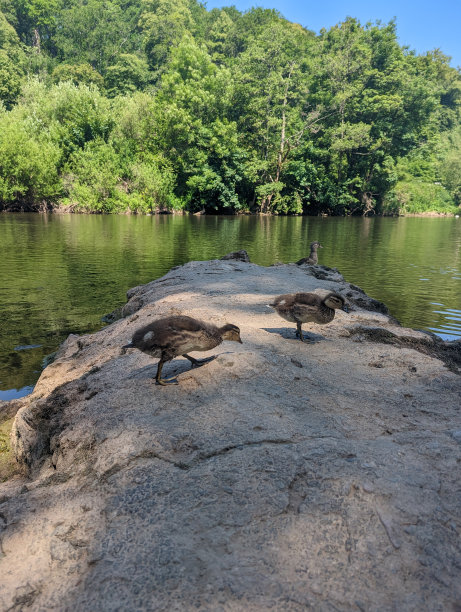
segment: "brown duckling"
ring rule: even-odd
[[[310,254],[308,258],[303,258],[296,262],[297,265],[307,264],[314,265],[318,265],[318,256],[317,252],[318,248],[323,248],[319,241],[315,241],[310,244]]]
[[[216,358],[216,355],[199,361],[186,353],[190,351],[208,351],[219,345],[225,340],[235,341],[241,343],[240,332],[239,328],[231,323],[220,327],[186,316],[171,316],[159,319],[142,327],[135,332],[130,343],[121,349],[136,348],[153,357],[160,358],[155,379],[157,385],[178,384],[177,379],[166,380],[161,378],[162,369],[165,362],[169,361],[180,355],[186,358],[192,363],[192,367],[198,367]]]
[[[296,323],[297,327],[296,335],[303,341],[302,326],[303,323],[311,322],[319,324],[326,324],[330,322],[335,318],[335,309],[341,309],[347,312],[346,301],[339,293],[331,292],[325,296],[321,296],[315,293],[304,293],[288,294],[277,296],[274,301],[270,306],[274,308],[281,317],[288,321]]]

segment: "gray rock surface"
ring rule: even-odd
[[[186,264],[154,282],[131,290],[122,318],[97,333],[82,337],[70,336],[41,377],[32,396],[23,399],[13,429],[16,457],[30,472],[0,485],[0,610],[200,610],[433,611],[461,609],[460,491],[461,433],[460,343],[445,344],[431,335],[401,327],[385,313],[373,311],[373,301],[333,270],[323,269],[319,279],[308,266],[282,265],[264,268],[249,263],[222,260]],[[123,355],[121,349],[138,327],[166,314],[187,314],[221,325],[227,321],[240,326],[244,344],[224,343],[216,349],[217,360],[192,371],[187,360],[179,358],[165,365],[164,376],[179,374],[179,386],[155,387],[156,361],[135,350]],[[325,291],[333,289],[347,297],[353,312],[339,312],[329,326],[305,326],[313,342],[295,340],[295,328],[266,306],[276,294],[298,291]]]

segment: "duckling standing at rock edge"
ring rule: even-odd
[[[296,265],[309,264],[314,265],[318,265],[318,256],[317,252],[318,248],[323,248],[319,241],[315,241],[310,244],[310,254],[308,258],[303,258],[296,262]]]
[[[297,327],[296,335],[302,341],[304,341],[301,327],[303,323],[311,322],[319,324],[326,324],[330,322],[335,318],[335,309],[341,309],[348,312],[345,299],[339,294],[334,292],[330,292],[325,296],[321,296],[315,293],[304,293],[288,294],[277,296],[271,305],[281,317],[288,321],[296,323]]]
[[[152,357],[160,358],[155,379],[158,385],[178,384],[177,379],[162,379],[161,374],[164,363],[171,360],[180,355],[186,358],[192,363],[192,367],[198,367],[213,360],[216,355],[199,361],[186,353],[193,351],[208,351],[219,345],[225,340],[235,341],[241,343],[240,332],[239,328],[231,323],[220,327],[186,316],[171,316],[159,319],[137,330],[134,334],[130,343],[122,347],[121,349],[136,348]]]

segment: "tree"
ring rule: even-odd
[[[9,24],[4,15],[0,11],[0,100],[8,109],[12,107],[19,95],[25,57],[23,50],[18,37],[13,27]]]
[[[416,69],[413,56],[404,54],[397,42],[394,22],[385,26],[369,24],[363,29],[356,19],[349,19],[328,31],[321,31],[320,51],[311,94],[316,103],[337,109],[337,113],[330,116],[317,136],[318,147],[327,154],[323,161],[330,176],[329,187],[322,194],[322,205],[341,213],[359,210],[365,213],[372,212],[397,179],[394,169],[397,158],[406,154],[417,145],[436,105],[436,98],[430,86]]]
[[[234,210],[242,207],[238,194],[243,175],[243,163],[244,153],[238,144],[236,123],[227,119],[233,83],[229,70],[215,65],[204,48],[199,47],[189,38],[182,42],[172,53],[168,72],[163,75],[156,101],[158,112],[156,124],[156,146],[166,154],[177,175],[177,195],[193,209]]]
[[[284,197],[285,173],[288,163],[304,141],[319,118],[319,113],[310,107],[307,99],[309,78],[308,69],[309,50],[312,39],[311,34],[299,26],[281,19],[273,20],[272,15],[269,24],[239,57],[235,67],[236,83],[232,116],[236,118],[241,136],[250,152],[246,170],[247,177],[255,186],[254,196],[258,209],[264,212],[285,211],[290,210]],[[301,212],[297,203],[293,211]]]
[[[105,76],[105,84],[107,93],[109,97],[113,97],[117,95],[124,95],[132,93],[139,90],[143,90],[148,82],[149,78],[149,74],[147,62],[133,54],[120,54],[116,63],[108,67]]]
[[[57,18],[58,24],[53,40],[56,48],[55,53],[61,62],[76,64],[88,63],[103,76],[109,65],[113,65],[120,53],[130,53],[140,45],[139,35],[137,31],[137,24],[140,7],[133,4],[130,10],[124,10],[118,2],[109,0],[102,2],[98,0],[80,0],[74,4],[70,4],[60,11]]]
[[[62,63],[55,67],[52,73],[52,79],[54,83],[58,83],[61,81],[69,81],[76,85],[82,84],[89,85],[94,85],[101,89],[103,87],[104,81],[103,77],[88,63],[78,64],[70,64]]]
[[[149,0],[145,5],[145,9],[140,22],[142,26],[144,41],[144,46],[150,69],[159,73],[164,71],[171,51],[179,45],[186,35],[190,36],[194,29],[194,19],[190,0]]]
[[[461,206],[461,126],[458,126],[457,129],[446,133],[442,139],[440,160],[439,161],[439,173],[443,184],[451,195],[456,205]]]
[[[12,118],[8,113],[0,115],[0,206],[39,206],[46,202],[55,201],[61,190],[61,185],[57,171],[57,162],[59,158],[59,149],[49,138],[46,134],[37,135],[28,130],[26,125],[17,117]]]
[[[23,42],[29,46],[33,47],[37,53],[40,53],[43,45],[50,52],[53,47],[53,36],[56,30],[56,17],[62,8],[62,0],[15,0],[14,5],[16,12],[17,28],[17,32]]]
[[[114,117],[111,111],[111,103],[96,87],[83,85],[76,86],[69,82],[61,82],[56,85],[49,87],[35,78],[24,86],[21,104],[15,109],[17,115],[27,125],[29,130],[38,137],[42,133],[47,133],[51,141],[59,147],[60,157],[58,168],[62,167],[73,152],[84,147],[87,142],[100,138],[107,141],[114,124]]]

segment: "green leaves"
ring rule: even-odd
[[[105,76],[105,85],[108,97],[113,97],[117,95],[127,95],[144,89],[149,79],[149,75],[147,62],[133,54],[120,54],[117,59],[117,62],[107,68]]]
[[[46,134],[38,135],[33,135],[23,122],[16,120],[12,121],[8,115],[4,114],[0,118],[0,203],[8,205],[25,205],[38,204],[44,201],[53,201],[60,192],[60,183],[57,171],[57,165],[60,153],[59,148],[52,142]]]
[[[7,109],[11,108],[19,96],[25,56],[22,46],[16,33],[13,27],[9,24],[4,15],[0,11],[0,101],[4,104]]]
[[[366,214],[419,201],[418,206],[448,206],[461,201],[460,154],[461,76],[438,49],[419,57],[398,44],[395,22],[362,25],[353,17],[318,35],[282,18],[276,11],[259,8],[241,14],[234,6],[208,12],[205,6],[193,0],[3,0],[0,22],[0,122],[13,145],[2,138],[0,207],[10,202],[59,201],[74,208],[107,212],[128,210],[149,212],[174,208],[223,212],[245,210],[284,214],[308,212],[336,214]]]

